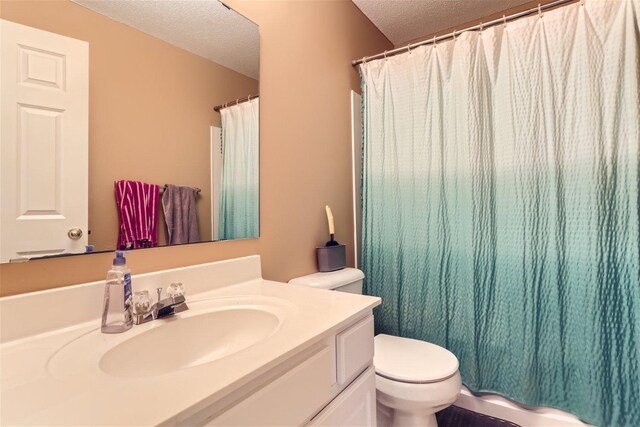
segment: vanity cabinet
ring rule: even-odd
[[[320,427],[343,426],[376,426],[376,398],[375,371],[373,367],[370,367],[362,374],[342,392],[325,408],[316,416],[310,421],[309,426]]]
[[[221,426],[298,426],[302,425],[323,426],[338,426],[375,425],[375,377],[373,367],[374,338],[373,317],[369,312],[368,315],[353,322],[288,359],[239,390],[227,397],[225,402],[218,402],[177,424],[180,425]]]
[[[183,282],[190,291],[189,309],[174,316],[135,327],[123,334],[101,334],[98,316],[103,303],[104,281],[89,283],[0,299],[2,330],[0,342],[0,410],[3,425],[74,425],[233,426],[243,425],[274,426],[336,426],[375,425],[375,376],[372,371],[374,347],[373,309],[380,304],[381,298],[294,286],[262,279],[259,255],[133,276],[135,290],[154,290],[159,283]],[[48,322],[41,322],[43,309],[48,313]]]

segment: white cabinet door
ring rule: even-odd
[[[374,349],[374,319],[373,315],[369,315],[336,335],[337,382],[341,385],[346,385],[369,366],[373,365]]]
[[[318,352],[271,383],[256,392],[211,421],[205,421],[204,426],[296,426],[303,425],[327,403],[331,398],[330,390],[335,381],[335,352],[333,347],[323,347]]]
[[[70,252],[83,252],[87,243],[88,207],[88,43],[4,20],[0,20],[0,88],[1,96],[0,143],[0,262]],[[67,235],[74,226],[82,230],[82,237],[73,239]]]
[[[319,414],[307,425],[312,426],[330,426],[335,427],[376,426],[376,396],[375,371],[372,366],[364,372],[337,397]]]

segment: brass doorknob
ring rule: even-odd
[[[83,231],[78,227],[72,227],[74,228],[70,228],[68,232],[68,237],[73,240],[77,240],[81,238],[83,235]]]

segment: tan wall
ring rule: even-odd
[[[259,91],[257,81],[181,49],[66,0],[56,1],[3,1],[0,16],[4,19],[89,42],[90,50],[89,61],[89,215],[90,243],[98,250],[113,250],[116,246],[118,222],[114,196],[114,181],[122,179],[136,180],[163,185],[167,183],[201,188],[198,204],[199,226],[202,240],[211,240],[210,130],[210,125],[220,126],[220,114],[213,112],[213,106]],[[162,215],[159,219],[160,245],[166,244],[166,228]]]
[[[353,266],[353,242],[350,143],[350,89],[359,90],[359,76],[350,64],[350,60],[391,48],[391,44],[349,0],[325,1],[261,1],[227,0],[229,5],[261,26],[261,77],[260,85],[261,105],[260,238],[256,239],[180,246],[133,251],[127,258],[134,273],[138,273],[254,254],[262,254],[264,278],[283,281],[316,271],[314,247],[327,241],[324,204],[331,205],[335,218],[337,239],[349,245],[349,263]],[[36,260],[21,264],[0,265],[0,293],[6,295],[101,279],[110,265],[112,254],[95,254],[48,260]],[[163,126],[164,122],[150,113],[150,120],[158,126]],[[79,24],[71,19],[66,26],[73,28]]]

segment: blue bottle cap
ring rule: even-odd
[[[113,265],[126,265],[126,260],[124,256],[124,252],[122,251],[116,251],[116,256],[113,261]]]

